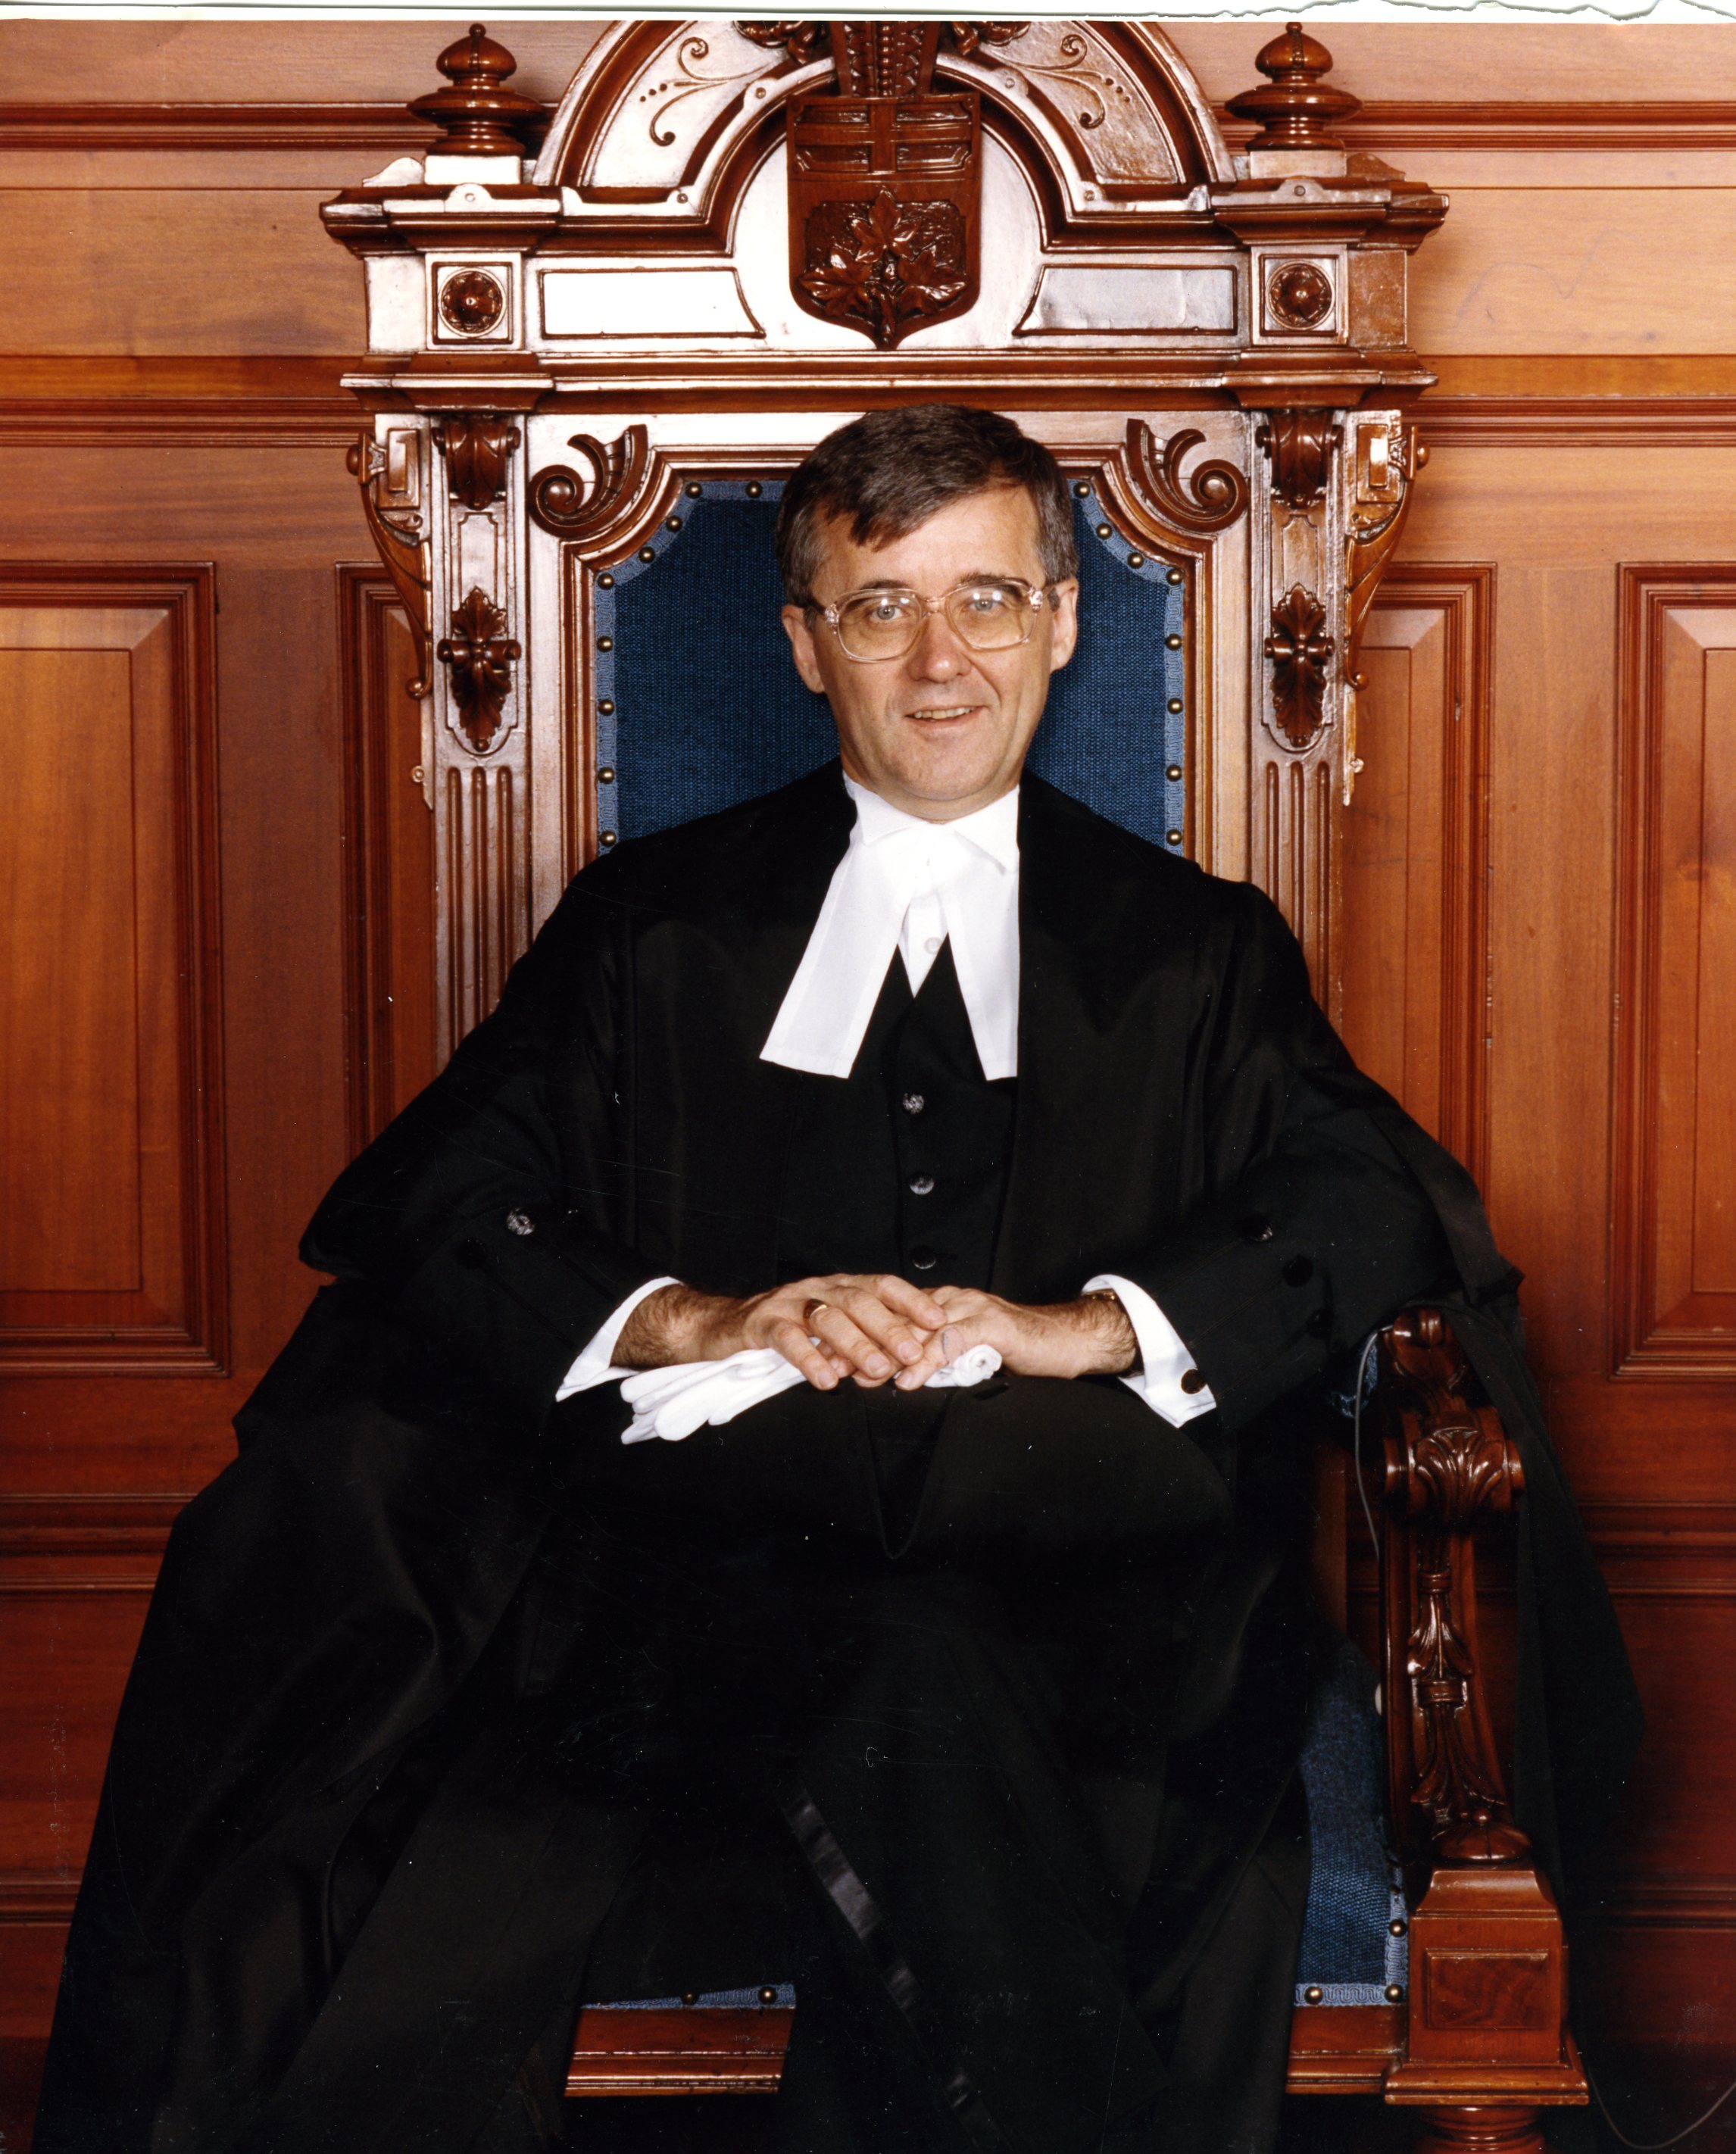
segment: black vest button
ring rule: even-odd
[[[911,1091],[902,1095],[901,1104],[904,1111],[912,1116],[918,1115],[924,1110],[926,1101],[924,1095],[919,1092]]]
[[[910,1260],[912,1268],[921,1273],[933,1269],[938,1262],[937,1252],[926,1245],[919,1245],[910,1251]]]
[[[1206,1388],[1206,1380],[1198,1368],[1192,1368],[1182,1373],[1179,1380],[1181,1388],[1184,1393],[1194,1396]]]
[[[924,1174],[920,1174],[911,1177],[907,1186],[911,1194],[917,1196],[926,1196],[932,1192],[935,1187],[933,1177]]]
[[[1282,1276],[1285,1283],[1298,1287],[1306,1284],[1313,1277],[1314,1267],[1310,1259],[1305,1255],[1298,1255],[1288,1260],[1283,1267]]]

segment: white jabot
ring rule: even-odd
[[[992,1080],[1016,1075],[1019,1004],[1018,789],[952,823],[932,823],[908,814],[846,778],[857,815],[845,857],[835,870],[808,944],[761,1053],[761,1059],[823,1076],[847,1078],[854,1065],[895,949],[901,951],[912,993],[919,989],[943,942],[950,941],[960,990],[985,1076]]]

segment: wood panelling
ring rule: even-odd
[[[1661,855],[1645,889],[1616,814],[1621,779],[1658,787],[1663,833],[1689,770],[1723,826],[1730,748],[1693,747],[1694,709],[1726,723],[1710,615],[1736,605],[1736,285],[1730,278],[1734,28],[1332,23],[1335,79],[1370,100],[1350,137],[1453,192],[1448,222],[1417,258],[1413,337],[1442,375],[1415,412],[1434,453],[1371,634],[1347,928],[1347,1020],[1360,1051],[1481,1168],[1502,1245],[1526,1271],[1526,1319],[1556,1438],[1611,1575],[1651,1722],[1598,1936],[1574,1963],[1598,2035],[1722,2060],[1736,2048],[1736,1699],[1728,1680],[1736,1564],[1736,1392],[1727,1362],[1653,1381],[1656,1361],[1611,1375],[1634,1328],[1611,1220],[1638,1218],[1634,1182],[1610,1142],[1636,1094],[1616,902],[1642,897],[1653,924],[1728,901],[1698,854]],[[1,579],[33,561],[212,561],[222,604],[217,661],[221,821],[232,1371],[11,1376],[1,1400],[0,1695],[0,2042],[45,2033],[64,1914],[146,1580],[176,1506],[232,1455],[229,1418],[295,1322],[314,1284],[294,1258],[297,1233],[347,1151],[419,1081],[431,1020],[415,1003],[426,962],[403,893],[427,886],[426,814],[411,780],[421,714],[395,687],[412,668],[398,615],[370,559],[345,452],[357,424],[341,379],[363,342],[360,276],[319,229],[315,204],[420,139],[400,103],[429,89],[450,27],[424,22],[13,19],[0,23],[0,190],[21,242],[0,391]],[[55,656],[67,738],[88,740],[89,896],[61,935],[116,916],[115,653],[62,637]],[[1215,101],[1250,87],[1262,25],[1198,19],[1168,27]],[[597,26],[551,18],[514,23],[515,88],[556,99]],[[1667,972],[1652,984],[1660,1021],[1692,1008],[1713,1056],[1695,1110],[1736,1052],[1725,1018]],[[59,1023],[115,1030],[109,970],[78,982]],[[81,1211],[60,1251],[88,1279],[114,1249]],[[1655,694],[1628,663],[1646,635],[1672,658]],[[77,1170],[119,1188],[112,1123]],[[1678,1228],[1718,1196],[1661,1182]],[[992,388],[968,354],[934,380]],[[752,410],[759,386],[748,367],[722,401]],[[1649,726],[1667,749],[1662,765],[1635,760]],[[39,849],[29,871],[63,905]],[[163,796],[134,788],[133,822]],[[863,401],[889,393],[866,364]]]
[[[0,1656],[0,1842],[6,1852],[0,1879],[0,1920],[68,1916],[88,1844],[119,1698],[141,1627],[155,1567],[124,1559],[90,1560],[52,1581],[8,1573],[0,1582],[0,1619],[7,1648]]]
[[[212,570],[96,565],[0,569],[0,705],[7,713],[10,805],[0,832],[0,1367],[82,1369],[220,1365],[227,1356],[225,1252]]]
[[[1614,1248],[1610,1287],[1614,1360],[1617,1371],[1736,1376],[1736,1087],[1730,1059],[1736,1044],[1736,564],[1623,568],[1621,573],[1618,731],[1621,779],[1617,906],[1620,1011],[1614,1100]]]
[[[1410,1111],[1478,1174],[1486,1158],[1488,772],[1489,646],[1493,619],[1494,572],[1487,566],[1445,567],[1406,562],[1388,570],[1363,639],[1362,671],[1368,685],[1357,699],[1357,752],[1364,764],[1341,829],[1343,1034],[1360,1064],[1403,1100]]]
[[[344,566],[338,572],[340,677],[345,701],[346,930],[345,1008],[350,1146],[357,1151],[435,1074],[433,819],[426,794],[424,719],[428,706],[406,692],[418,670],[409,622],[388,581],[375,567]]]
[[[1546,323],[1549,349],[1557,353],[1644,353],[1660,345],[1659,324],[1668,322],[1667,349],[1678,353],[1726,353],[1736,347],[1736,288],[1729,279],[1688,274],[1685,264],[1718,258],[1736,227],[1736,187],[1728,179],[1722,187],[1634,189],[1586,186],[1573,190],[1454,188],[1452,213],[1429,247],[1413,258],[1409,325],[1413,343],[1423,354],[1521,352],[1537,350],[1539,325]]]
[[[1671,24],[1575,21],[1565,38],[1557,21],[1448,23],[1348,20],[1334,16],[1326,41],[1335,55],[1332,79],[1376,105],[1433,101],[1449,93],[1453,104],[1473,111],[1488,105],[1509,112],[1519,101],[1544,109],[1642,100],[1689,103],[1728,93],[1732,32],[1727,24]],[[1220,104],[1253,83],[1247,18],[1162,20],[1209,98]]]
[[[360,349],[366,335],[361,283],[351,261],[329,242],[318,221],[318,205],[332,188],[258,191],[233,182],[220,189],[25,189],[0,185],[0,215],[10,233],[13,268],[33,293],[28,331],[8,336],[14,349],[73,354],[318,354]]]

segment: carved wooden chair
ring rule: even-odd
[[[1432,380],[1405,340],[1407,258],[1447,212],[1442,197],[1340,145],[1330,126],[1357,101],[1325,81],[1330,56],[1293,24],[1257,57],[1265,83],[1229,108],[1259,132],[1234,156],[1174,48],[1138,23],[671,23],[606,25],[553,116],[506,86],[512,57],[478,28],[440,57],[449,87],[416,103],[443,139],[326,206],[326,225],[366,266],[370,358],[350,382],[368,416],[351,463],[381,556],[417,641],[418,783],[431,815],[437,1027],[442,1054],[492,1003],[506,967],[575,870],[601,848],[767,789],[826,758],[829,732],[779,651],[769,526],[782,477],[830,427],[872,402],[973,399],[1017,411],[1074,481],[1087,634],[1054,694],[1033,766],[1132,829],[1272,892],[1298,932],[1329,1009],[1335,1004],[1333,850],[1355,785],[1358,639],[1420,461],[1400,409],[1377,401]],[[1315,1854],[1289,2071],[1293,2094],[1371,2094],[1423,2111],[1430,2146],[1519,2151],[1540,2145],[1540,2110],[1586,2098],[1565,2015],[1565,1960],[1558,1914],[1508,1809],[1478,1671],[1473,1526],[1521,1498],[1519,1462],[1437,1312],[1415,1310],[1382,1334],[1366,1431],[1379,1441],[1381,1682],[1349,1648],[1316,1702],[1303,1762]],[[574,2097],[775,2090],[796,2001],[768,1968],[766,1988],[735,1996],[600,2001],[581,2014],[568,2085]],[[1325,1593],[1344,1616],[1343,1462],[1322,1475]]]

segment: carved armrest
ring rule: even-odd
[[[1409,1310],[1381,1333],[1372,1411],[1384,1453],[1381,1587],[1389,1814],[1401,1855],[1413,1874],[1440,1864],[1524,1863],[1530,1844],[1514,1824],[1490,1723],[1478,1657],[1474,1526],[1481,1513],[1511,1512],[1524,1485],[1519,1457],[1443,1316],[1436,1309]]]

